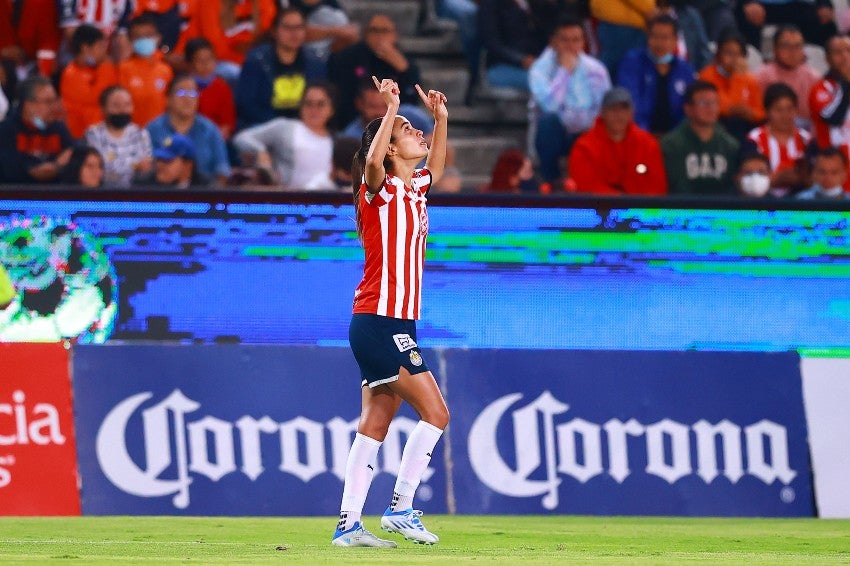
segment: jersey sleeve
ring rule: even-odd
[[[417,187],[420,193],[426,196],[430,190],[432,183],[432,175],[430,171],[427,167],[423,167],[414,171],[414,178],[417,182]]]
[[[380,190],[375,193],[370,192],[366,183],[364,174],[361,180],[360,194],[362,195],[361,199],[368,205],[378,207],[388,204],[393,199],[393,193],[388,190],[388,176],[386,176]]]

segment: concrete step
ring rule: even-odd
[[[451,144],[454,148],[456,165],[465,179],[469,176],[489,176],[496,161],[501,153],[507,149],[518,147],[514,140],[503,137],[479,137],[459,138],[451,137]]]
[[[447,100],[462,104],[467,88],[469,74],[468,70],[462,68],[456,69],[422,69],[421,74],[422,86],[424,90],[430,89],[442,91],[446,96]]]
[[[387,15],[395,22],[399,37],[411,36],[415,35],[417,30],[421,6],[419,0],[397,0],[391,1],[369,0],[342,0],[341,4],[353,22],[357,23],[364,27],[370,17],[376,13],[381,13]]]
[[[527,126],[528,120],[528,111],[527,102],[519,100],[497,101],[487,101],[477,100],[468,106],[456,103],[449,99],[449,117],[450,123],[469,125],[478,125],[493,124],[505,126]]]
[[[399,46],[402,51],[407,54],[419,58],[433,57],[438,59],[442,59],[448,56],[455,57],[461,57],[463,54],[459,36],[456,32],[446,32],[435,35],[422,35],[399,37]]]

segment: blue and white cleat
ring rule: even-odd
[[[379,538],[366,529],[358,520],[352,527],[344,531],[336,530],[331,543],[336,546],[349,547],[370,547],[393,548],[397,547],[396,542]]]
[[[415,510],[411,508],[401,511],[394,512],[388,507],[381,519],[381,528],[385,531],[401,534],[406,539],[421,544],[434,544],[439,541],[439,537],[426,529],[419,518],[423,513],[419,510]]]

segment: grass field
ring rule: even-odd
[[[63,518],[0,518],[0,564],[43,564],[190,563],[244,564],[269,563],[320,564],[394,564],[475,563],[498,564],[676,564],[688,563],[769,564],[850,564],[850,521],[762,519],[617,518],[560,516],[425,516],[426,525],[441,536],[441,543],[430,547],[415,545],[395,536],[399,543],[399,549],[340,549],[329,544],[335,518],[101,517]],[[376,517],[366,519],[366,527],[378,533]]]

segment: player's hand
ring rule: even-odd
[[[416,84],[415,87],[423,103],[435,119],[447,118],[448,114],[446,103],[447,101],[446,97],[441,91],[429,90],[427,94],[422,90],[419,84]]]
[[[375,85],[388,107],[398,109],[400,102],[400,89],[396,81],[389,79],[384,79],[380,81],[373,75],[372,78]]]

